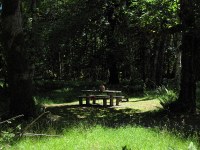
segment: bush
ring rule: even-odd
[[[121,84],[122,88],[121,88],[123,92],[124,92],[130,95],[135,96],[139,96],[144,94],[144,83],[143,81],[139,79],[134,79],[136,80],[127,81],[123,81]]]
[[[50,80],[36,80],[34,83],[34,87],[39,90],[54,90],[59,89],[64,87],[66,83],[65,81]]]
[[[173,90],[168,90],[166,87],[162,86],[158,88],[156,92],[157,92],[158,97],[157,98],[159,99],[160,103],[163,107],[164,109],[168,109],[170,105],[170,104],[174,103],[177,99],[177,93]]]
[[[16,124],[14,117],[13,119],[8,120],[5,122],[0,122],[0,150],[3,149],[7,149],[15,142],[16,142],[17,139],[19,139],[19,135],[21,135],[18,133],[21,133],[21,124]]]

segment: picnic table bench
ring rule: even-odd
[[[86,101],[86,105],[90,105],[90,100],[92,100],[94,105],[95,103],[96,105],[96,100],[103,100],[103,106],[107,106],[107,101],[110,100],[110,106],[111,106],[115,105],[113,103],[114,99],[116,99],[116,104],[118,107],[120,100],[121,102],[124,97],[125,96],[117,95],[117,94],[121,93],[121,91],[109,90],[100,91],[98,90],[83,90],[81,91],[85,94],[81,96],[79,96],[79,105],[83,105],[83,100],[85,99]]]

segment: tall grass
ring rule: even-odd
[[[185,139],[180,136],[176,136],[171,134],[166,130],[160,130],[141,127],[133,127],[129,126],[117,128],[108,128],[100,126],[97,126],[90,128],[83,126],[80,127],[74,128],[69,130],[65,130],[62,137],[56,138],[39,138],[35,137],[29,138],[25,138],[19,142],[14,144],[10,149],[17,150],[65,150],[119,150],[126,147],[127,149],[138,150],[182,150],[180,149],[186,150],[192,141],[196,147],[198,146],[196,140],[192,138]]]

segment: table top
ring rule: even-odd
[[[113,90],[106,90],[102,91],[98,90],[80,90],[83,92],[96,92],[109,93],[121,93],[121,91]]]

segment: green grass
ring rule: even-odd
[[[133,127],[129,126],[116,128],[108,128],[100,126],[97,126],[89,128],[84,126],[80,127],[76,127],[69,130],[65,130],[62,136],[58,138],[54,137],[48,138],[39,138],[35,137],[29,138],[25,138],[13,145],[10,149],[17,150],[65,150],[63,149],[72,150],[119,150],[126,146],[128,148],[134,150],[187,150],[191,141],[197,146],[195,139],[191,138],[185,139],[180,136],[176,136],[172,134],[166,130],[162,130],[140,127]]]
[[[36,102],[38,104],[52,104],[67,103],[72,102],[77,100],[78,95],[80,95],[80,91],[82,90],[74,90],[71,88],[66,88],[68,87],[54,90],[52,90],[44,92],[37,93],[35,96]]]
[[[165,91],[159,95],[157,91],[146,92],[145,96],[141,97],[130,97],[128,102],[121,102],[119,107],[106,108],[101,106],[81,107],[78,104],[77,96],[81,94],[80,89],[88,88],[94,86],[90,83],[85,88],[85,84],[77,82],[78,83],[67,83],[63,87],[45,90],[39,89],[35,96],[37,103],[45,106],[46,110],[51,112],[51,114],[37,121],[27,132],[41,133],[53,135],[61,135],[61,137],[24,137],[18,141],[11,142],[4,146],[8,149],[19,150],[30,150],[34,149],[39,150],[80,150],[121,150],[123,146],[128,149],[137,150],[187,150],[192,141],[196,147],[199,148],[199,142],[198,140],[200,127],[198,127],[199,118],[198,116],[178,115],[169,115],[164,112],[160,111],[162,107],[159,102],[160,98],[167,100],[171,98],[172,93],[167,92]],[[2,148],[1,137],[0,138],[0,149]],[[51,87],[51,84],[47,83],[46,87]],[[22,128],[24,127],[26,123],[22,123]],[[8,137],[11,141],[13,140]]]

